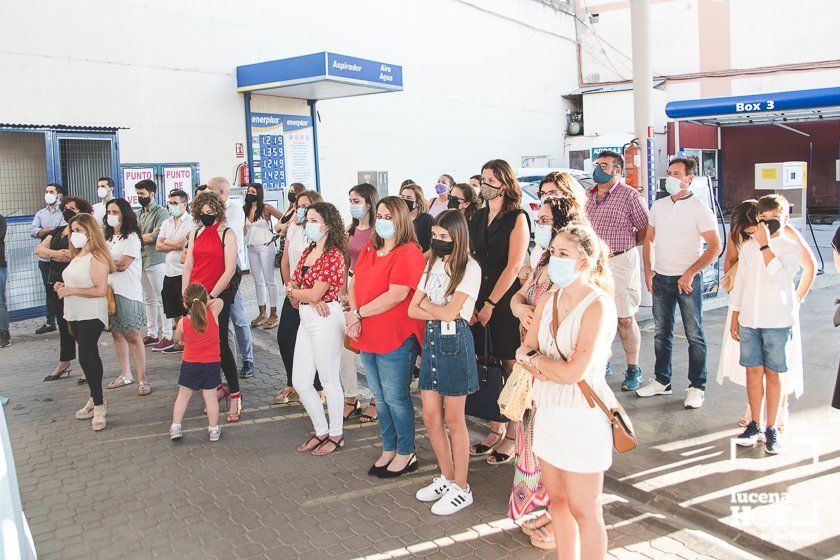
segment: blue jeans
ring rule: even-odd
[[[675,319],[675,309],[679,304],[685,334],[689,347],[689,368],[688,375],[691,387],[704,390],[707,376],[706,365],[706,346],[702,325],[702,275],[698,274],[694,277],[691,294],[680,294],[678,286],[679,276],[667,276],[656,274],[653,278],[653,289],[652,298],[655,329],[655,377],[658,382],[668,386],[671,382],[672,372],[671,366],[673,334]]]
[[[7,269],[6,267],[0,267],[0,331],[4,332],[9,330],[9,324],[8,311],[6,297]]]
[[[238,348],[243,361],[248,361],[253,363],[253,348],[251,331],[250,326],[246,319],[241,292],[241,290],[237,290],[230,311],[230,319],[234,326],[235,336]]]
[[[400,347],[386,354],[380,354],[361,352],[360,355],[369,387],[375,398],[383,446],[383,451],[395,451],[401,455],[409,455],[415,451],[415,439],[414,410],[409,391],[415,362],[420,347],[416,339],[412,334]]]

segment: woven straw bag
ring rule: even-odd
[[[532,387],[532,374],[524,367],[520,364],[515,364],[513,369],[499,396],[498,401],[500,413],[512,421],[518,422],[522,420],[526,409],[532,408],[532,402],[530,394]]]

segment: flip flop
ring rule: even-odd
[[[133,382],[135,381],[124,376],[119,376],[113,380],[107,385],[107,389],[114,389],[135,383]]]

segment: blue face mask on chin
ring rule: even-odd
[[[538,224],[535,229],[534,236],[534,240],[537,245],[543,249],[547,249],[550,243],[553,236],[553,229],[551,225],[546,225]]]
[[[610,182],[613,177],[608,173],[598,166],[596,166],[593,172],[592,177],[596,184],[605,184]]]
[[[551,256],[548,265],[548,272],[551,282],[555,285],[561,287],[565,287],[571,284],[577,277],[580,273],[576,269],[577,260],[575,259]]]
[[[394,237],[395,233],[395,226],[392,220],[377,219],[375,223],[375,229],[378,236],[386,240]]]

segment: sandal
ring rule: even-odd
[[[345,412],[343,418],[346,422],[351,416],[357,416],[361,415],[361,405],[358,399],[353,403],[350,403],[345,400],[345,411],[349,406],[352,409],[348,412]]]
[[[492,450],[494,446],[498,444],[504,437],[505,431],[500,432],[492,431],[491,429],[490,433],[496,435],[498,438],[494,444],[489,446],[482,443],[479,443],[471,447],[469,452],[471,456],[481,456],[489,454]]]
[[[264,313],[260,313],[256,318],[252,320],[250,324],[252,328],[255,328],[263,325],[267,318],[265,314]]]
[[[216,389],[216,397],[218,401],[219,409],[220,412],[224,411],[228,409],[230,404],[230,392],[227,385],[221,383]],[[206,414],[207,412],[206,405],[203,409],[203,413]]]
[[[513,449],[510,454],[506,454],[498,452],[497,450],[493,449],[489,456],[486,460],[486,463],[490,465],[495,466],[508,463],[514,459],[515,455]],[[506,440],[515,442],[515,439],[505,437]]]
[[[134,383],[134,379],[122,375],[117,377],[117,378],[113,380],[107,385],[107,389],[114,389],[129,385]]]
[[[87,383],[87,380],[85,376],[83,374],[82,377],[79,378],[76,383],[78,385],[83,385]]]
[[[151,385],[145,380],[139,382],[137,390],[137,396],[146,396],[152,393]]]
[[[80,409],[76,411],[74,415],[76,419],[83,420],[92,418],[94,414],[94,405],[92,397],[89,397],[84,406]]]
[[[525,535],[529,536],[535,532],[540,528],[550,524],[551,520],[549,513],[545,512],[536,517],[527,519],[519,526]]]
[[[93,415],[91,423],[91,427],[93,431],[100,431],[106,427],[106,423],[107,403],[103,403],[103,405],[93,407]]]
[[[305,442],[299,446],[298,445],[297,452],[302,453],[313,451],[317,449],[327,441],[328,435],[322,438],[317,436],[318,435],[313,435]]]
[[[376,409],[375,402],[371,402],[365,412],[361,414],[359,419],[359,423],[364,424],[375,422],[378,420],[378,412],[376,416],[372,416],[366,412],[372,408]]]
[[[544,550],[552,550],[556,548],[556,545],[553,531],[550,524],[537,529],[530,535],[530,539],[532,546]]]
[[[320,445],[312,451],[312,455],[319,456],[325,456],[333,453],[339,450],[345,446],[345,441],[343,435],[336,440],[331,437],[326,437],[321,445]],[[326,451],[323,450],[329,446],[331,447]]]
[[[242,411],[242,397],[241,393],[230,394],[230,406],[229,411],[227,415],[227,423],[234,423],[239,421],[241,417]]]
[[[69,364],[60,371],[56,373],[47,375],[43,379],[44,382],[58,380],[66,374],[69,378],[72,368],[70,364]]]
[[[274,402],[280,404],[289,404],[293,402],[299,402],[299,396],[295,390],[291,387],[287,387],[276,392],[274,398]]]
[[[274,316],[270,316],[259,326],[265,330],[269,330],[277,326],[279,319],[275,314]]]

